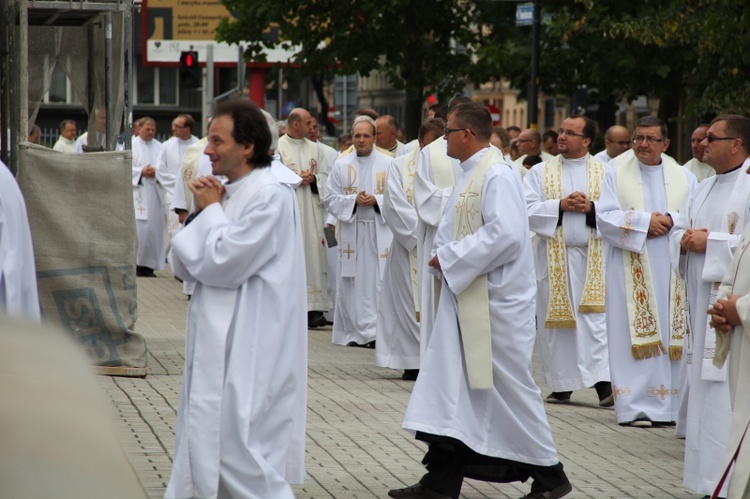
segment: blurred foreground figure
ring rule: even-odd
[[[121,447],[113,427],[107,402],[94,378],[88,361],[74,342],[61,331],[5,316],[0,314],[0,390],[4,396],[0,409],[0,498],[43,498],[70,499],[93,498],[127,499],[146,498],[145,494]]]

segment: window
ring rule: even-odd
[[[178,80],[177,76],[178,68],[139,66],[135,68],[136,83],[134,91],[134,101],[138,104],[167,105],[178,105]]]

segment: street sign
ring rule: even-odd
[[[516,26],[529,26],[533,25],[533,3],[524,3],[517,5],[516,14]]]

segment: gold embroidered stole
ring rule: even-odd
[[[457,295],[458,317],[470,389],[492,389],[493,383],[492,344],[487,274],[482,274],[475,279],[464,291]],[[491,147],[484,155],[472,172],[458,196],[454,205],[453,230],[454,241],[458,241],[469,235],[474,234],[484,223],[481,210],[482,191],[486,175],[493,164],[502,158]]]
[[[554,236],[547,240],[547,259],[549,282],[549,304],[547,317],[545,321],[545,329],[576,328],[576,321],[569,294],[567,257],[564,232],[562,224],[556,228]],[[586,277],[584,288],[578,309],[578,313],[603,313],[605,309],[604,260],[602,238],[596,238],[596,229],[589,228]],[[562,186],[562,156],[558,155],[544,164],[544,189],[546,199],[560,199],[564,197]],[[588,195],[590,200],[598,201],[601,191],[605,170],[602,164],[589,155],[587,166]]]
[[[420,153],[420,149],[418,145],[408,152],[404,161],[402,169],[402,186],[406,196],[407,200],[412,207],[415,207],[414,188],[414,178],[416,167],[416,163]],[[410,269],[411,285],[417,323],[420,321],[420,303],[419,290],[418,267],[418,254],[416,245],[409,253]]]
[[[626,299],[631,340],[631,350],[633,357],[638,360],[662,355],[667,352],[661,340],[658,311],[654,290],[647,244],[642,253],[622,251],[625,277]],[[617,184],[618,198],[622,207],[630,207],[625,219],[625,238],[635,211],[644,211],[643,189],[639,161],[635,157],[617,167]],[[669,354],[671,360],[679,360],[682,355],[682,345],[686,327],[686,298],[684,283],[676,271],[672,270],[670,281],[670,337]],[[665,160],[662,167],[664,176],[668,212],[678,212],[689,194],[689,187],[681,166]]]

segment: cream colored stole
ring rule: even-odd
[[[470,389],[492,389],[493,383],[492,346],[487,273],[477,277],[464,291],[457,295],[458,317]],[[482,192],[486,174],[494,163],[503,160],[491,147],[484,155],[472,172],[458,196],[454,207],[453,228],[454,241],[458,241],[469,235],[473,234],[484,224],[481,208]]]
[[[357,221],[355,216],[355,221],[339,224],[340,239],[339,252],[341,259],[341,277],[356,277],[357,224],[362,221]],[[375,217],[371,222],[375,224],[376,236],[376,242],[380,275],[381,280],[389,254],[389,249],[392,239],[392,234],[386,224],[381,222],[380,215],[376,213]],[[373,158],[371,173],[372,175],[373,195],[384,195],[387,176],[387,169],[379,168],[377,158]],[[358,157],[353,155],[352,160],[347,166],[347,187],[343,188],[343,194],[348,195],[355,195],[359,192],[358,183]]]
[[[402,169],[402,186],[406,196],[407,200],[412,207],[415,207],[414,188],[414,178],[417,160],[421,149],[417,146],[408,152],[404,161]],[[420,322],[420,303],[419,290],[418,267],[418,254],[416,245],[409,253],[411,285],[416,317],[416,321]]]
[[[545,329],[576,328],[576,321],[569,294],[567,258],[564,231],[562,224],[557,228],[553,237],[547,240],[547,259],[549,282],[549,306],[545,325]],[[596,229],[590,227],[588,240],[586,278],[582,296],[578,309],[578,313],[603,313],[605,308],[604,259],[602,238],[596,238]],[[544,189],[546,199],[560,199],[564,197],[562,186],[562,156],[558,155],[544,164]],[[589,154],[587,166],[588,195],[590,200],[598,201],[605,172],[604,166]]]
[[[189,212],[193,212],[193,195],[188,186],[191,180],[193,180],[196,176],[199,164],[200,158],[204,150],[208,139],[204,137],[197,142],[188,147],[182,161],[181,168],[181,174],[184,180],[183,184],[187,210]]]
[[[626,298],[633,358],[638,360],[663,355],[666,351],[661,339],[658,313],[647,247],[645,246],[642,254],[623,250],[624,279],[626,288]],[[634,158],[619,165],[617,169],[617,184],[618,198],[622,207],[629,207],[630,212],[626,214],[624,230],[628,233],[634,211],[644,212],[643,188],[638,159]],[[671,361],[681,359],[683,338],[686,331],[686,303],[684,282],[673,269],[670,281],[670,338],[669,353]],[[689,186],[681,167],[674,162],[664,161],[663,166],[668,212],[679,212],[689,193]]]
[[[450,159],[443,150],[442,144],[443,138],[441,137],[432,142],[427,147],[429,151],[430,161],[430,168],[432,176],[433,184],[441,189],[455,186],[455,180],[452,165]]]
[[[340,153],[337,159],[340,159],[350,154],[355,151],[354,145],[350,145],[347,149]],[[390,151],[386,149],[381,148],[377,146],[373,146],[373,150],[376,150],[393,158],[394,154]]]

